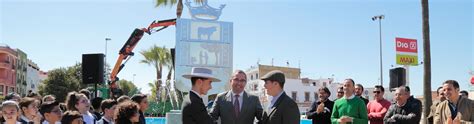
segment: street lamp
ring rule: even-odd
[[[132,83],[136,83],[134,82],[136,74],[133,74],[133,75]]]
[[[111,40],[111,38],[106,37],[105,40],[105,51],[104,55],[105,53],[104,63],[105,75],[105,79],[104,77],[106,83],[108,81],[108,77],[107,62],[107,42]]]
[[[383,85],[383,75],[382,60],[382,42],[381,27],[381,20],[384,19],[384,15],[380,15],[372,17],[373,22],[374,21],[378,20],[379,22],[379,35],[380,41],[379,46],[380,44],[379,48],[380,52],[379,50],[380,62],[380,82],[382,87]]]

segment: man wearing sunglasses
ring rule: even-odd
[[[217,95],[215,102],[212,107],[210,114],[214,120],[218,120],[220,117],[220,124],[250,124],[254,123],[255,118],[260,121],[262,116],[263,109],[260,103],[259,98],[255,95],[249,94],[244,90],[247,81],[247,77],[245,73],[241,70],[236,70],[232,75],[229,81],[231,86],[231,90],[226,92],[221,93]]]
[[[383,94],[384,96],[384,90],[383,86],[379,85],[376,85],[373,92],[374,94],[374,100],[370,101],[367,105],[368,116],[370,123],[371,124],[383,124],[383,119],[391,104],[388,100],[384,99]]]

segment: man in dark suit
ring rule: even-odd
[[[322,87],[318,89],[318,93],[319,101],[314,101],[310,109],[306,114],[308,119],[312,119],[312,123],[315,124],[330,124],[331,122],[331,115],[333,108],[334,102],[333,102],[328,99],[331,94],[328,88],[326,87]]]
[[[231,77],[230,81],[231,89],[230,91],[225,92],[218,94],[211,111],[210,114],[214,120],[220,119],[221,124],[250,124],[254,123],[255,118],[260,121],[262,115],[263,109],[257,96],[248,93],[244,91],[247,79],[245,72],[241,70],[236,70]]]
[[[275,70],[268,73],[261,78],[265,83],[264,86],[268,95],[272,96],[269,107],[265,110],[262,118],[263,124],[299,124],[300,122],[300,113],[297,104],[288,96],[286,94],[283,90],[285,79],[284,73],[278,70]]]
[[[208,91],[212,88],[211,83],[214,82],[220,82],[220,80],[212,76],[212,70],[206,68],[194,67],[193,66],[191,74],[187,74],[182,76],[189,79],[191,79],[192,84],[192,88],[189,94],[186,98],[184,98],[182,106],[182,120],[183,124],[212,124],[214,123],[211,117],[208,113],[206,108],[201,97],[201,95],[206,95]]]

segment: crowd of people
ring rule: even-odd
[[[30,93],[25,97],[21,98],[17,93],[11,93],[7,95],[1,105],[1,113],[0,122],[3,124],[145,124],[144,112],[148,107],[147,95],[141,94],[136,94],[131,97],[126,96],[122,96],[115,100],[113,99],[104,99],[100,97],[95,97],[90,100],[90,92],[85,89],[78,91],[68,92],[65,102],[57,101],[55,97],[51,95],[47,95],[43,97],[36,93]]]
[[[247,76],[243,70],[236,70],[231,76],[229,81],[231,88],[227,91],[218,94],[210,110],[207,109],[202,99],[212,87],[211,82],[222,82],[213,76],[211,69],[196,67],[190,73],[182,76],[190,80],[192,87],[187,96],[183,99],[182,110],[182,124],[250,124],[254,123],[263,124],[300,124],[300,113],[297,103],[285,93],[283,89],[285,85],[285,76],[283,72],[276,70],[270,72],[260,78],[264,81],[265,93],[270,96],[268,107],[263,107],[258,96],[248,93],[244,90],[247,82]],[[123,96],[116,99],[104,99],[100,97],[91,98],[88,90],[84,89],[77,92],[73,91],[68,93],[65,101],[57,101],[53,95],[47,95],[43,97],[36,93],[31,92],[23,98],[14,92],[7,95],[1,105],[0,122],[7,124],[146,124],[144,113],[148,106],[147,96],[143,94],[136,94],[131,97]],[[412,97],[409,86],[402,86],[395,89],[394,104],[384,98],[385,88],[379,85],[374,86],[372,101],[361,96],[365,88],[360,84],[356,84],[353,79],[348,78],[344,80],[341,87],[337,89],[337,98],[333,101],[329,100],[331,93],[327,87],[318,88],[318,100],[313,102],[309,110],[305,113],[308,119],[312,119],[312,124],[369,124],[420,124],[422,106],[421,101]],[[437,101],[430,107],[431,111],[428,116],[428,123],[439,124],[468,124],[474,122],[474,101],[468,98],[468,93],[460,91],[459,83],[454,80],[446,80],[437,90]]]
[[[185,97],[182,109],[182,120],[183,124],[212,124],[216,123],[225,124],[250,124],[254,123],[263,124],[300,124],[300,113],[297,104],[287,95],[283,89],[285,84],[285,76],[283,72],[277,70],[271,71],[259,79],[264,80],[265,93],[270,96],[270,105],[264,109],[257,96],[248,93],[244,90],[247,79],[246,75],[242,70],[238,70],[233,73],[229,81],[231,87],[229,91],[218,94],[209,112],[201,99],[212,87],[211,82],[220,82],[220,80],[213,76],[212,71],[206,68],[194,67],[190,74],[182,76],[191,80],[192,87],[189,96]],[[343,81],[343,86],[337,89],[337,98],[333,101],[329,100],[331,93],[327,87],[322,87],[318,89],[318,101],[313,102],[310,108],[306,113],[307,118],[312,120],[312,124],[411,124],[419,124],[422,116],[422,104],[420,100],[416,99],[411,95],[411,89],[407,86],[401,86],[395,89],[394,104],[384,98],[385,88],[380,85],[373,86],[374,100],[369,100],[361,96],[365,88],[360,84],[356,84],[353,79],[349,78]],[[460,91],[459,83],[454,80],[446,80],[437,91],[440,101],[436,101],[431,107],[431,111],[428,118],[428,123],[441,124],[470,124],[474,122],[474,101],[468,98],[468,93],[464,91]]]

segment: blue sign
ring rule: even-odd
[[[229,22],[215,21],[219,18],[222,9],[226,5],[221,5],[221,9],[215,9],[208,6],[206,1],[201,7],[191,7],[188,0],[186,3],[190,9],[193,19],[178,19],[176,25],[176,57],[175,80],[176,78],[175,86],[181,91],[188,92],[191,88],[191,84],[190,80],[182,77],[182,75],[187,74],[191,72],[192,67],[206,67],[212,70],[214,75],[219,78],[222,82],[211,83],[213,88],[207,94],[214,94],[226,91],[230,87],[228,83],[232,72],[233,60],[233,23]],[[203,18],[205,17],[212,17],[210,18]]]

